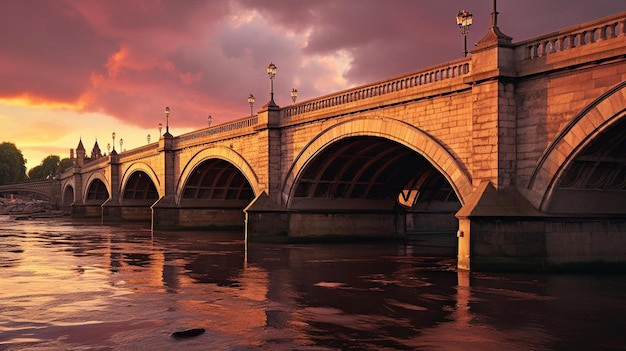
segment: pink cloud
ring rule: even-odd
[[[348,1],[322,0],[284,1],[280,0],[196,1],[58,0],[3,0],[0,15],[0,40],[4,43],[0,56],[0,99],[28,95],[37,100],[74,104],[85,112],[103,112],[127,123],[143,127],[152,127],[163,119],[163,107],[172,107],[172,121],[182,127],[203,127],[209,114],[219,123],[250,114],[246,98],[251,93],[257,97],[256,110],[269,98],[269,82],[264,69],[271,60],[280,68],[275,81],[276,101],[281,105],[290,104],[289,91],[295,87],[300,91],[300,101],[329,93],[347,86],[367,83],[461,57],[462,39],[454,21],[457,10],[465,7],[474,13],[474,23],[467,42],[471,44],[482,37],[490,23],[491,2],[395,0],[391,2],[372,0]],[[503,2],[499,3],[500,28],[517,41],[539,34],[625,10],[623,2],[611,0],[597,0],[591,8],[586,1],[561,0],[555,1],[528,0],[523,2]],[[349,61],[345,71],[328,63],[331,56],[343,52]]]

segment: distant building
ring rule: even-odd
[[[97,140],[96,140],[92,149],[90,157],[86,157],[86,150],[83,145],[81,138],[74,153],[74,149],[70,149],[70,158],[74,165],[82,166],[86,163],[93,160],[103,157],[103,156],[99,147]],[[76,155],[74,158],[74,154]]]

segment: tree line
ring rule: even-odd
[[[25,165],[27,161],[24,157],[21,150],[18,149],[14,143],[4,142],[0,146],[0,185],[17,183],[29,180],[39,180],[52,178],[73,165],[73,161],[68,158],[60,159],[59,155],[50,155],[43,159],[39,165],[32,168],[26,174],[26,167]]]

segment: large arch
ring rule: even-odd
[[[626,80],[614,87],[596,99],[571,120],[555,137],[540,158],[530,179],[528,188],[535,197],[531,200],[536,207],[543,211],[548,211],[555,189],[568,168],[580,153],[601,134],[614,127],[617,123],[626,118]]]
[[[462,205],[473,191],[470,176],[464,167],[438,142],[431,136],[417,128],[405,122],[382,116],[361,116],[331,126],[314,137],[296,157],[284,180],[282,190],[282,199],[285,204],[289,204],[295,193],[297,180],[310,161],[329,145],[345,138],[360,136],[367,136],[384,138],[398,143],[416,152],[425,158],[434,168],[440,172],[451,185]]]
[[[258,177],[248,162],[246,161],[244,157],[232,149],[224,146],[214,146],[202,150],[196,154],[187,162],[182,171],[176,190],[176,203],[179,205],[183,197],[183,193],[186,185],[192,174],[195,169],[204,162],[213,159],[221,159],[231,164],[241,172],[252,188],[255,195],[260,193]]]

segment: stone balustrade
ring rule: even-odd
[[[592,44],[626,35],[626,12],[599,20],[586,23],[560,31],[522,42],[517,44],[523,51],[522,58],[526,60],[530,60],[546,56],[550,54]]]
[[[403,90],[444,80],[469,74],[470,70],[470,58],[464,58],[459,60],[449,62],[422,70],[364,86],[358,87],[334,94],[325,96],[315,99],[302,102],[282,109],[283,116],[290,117],[297,115],[316,111],[322,109],[355,102],[369,98],[375,97],[390,93],[398,92]]]
[[[240,129],[251,127],[258,124],[258,116],[250,116],[236,120],[226,123],[222,124],[196,131],[184,134],[175,138],[175,143],[184,143],[196,139],[200,138],[204,138],[215,135],[229,132]]]
[[[131,150],[126,150],[122,152],[119,153],[120,157],[123,156],[124,158],[131,157],[148,152],[152,150],[154,150],[155,153],[158,148],[158,143],[153,143],[142,146],[141,146]]]

